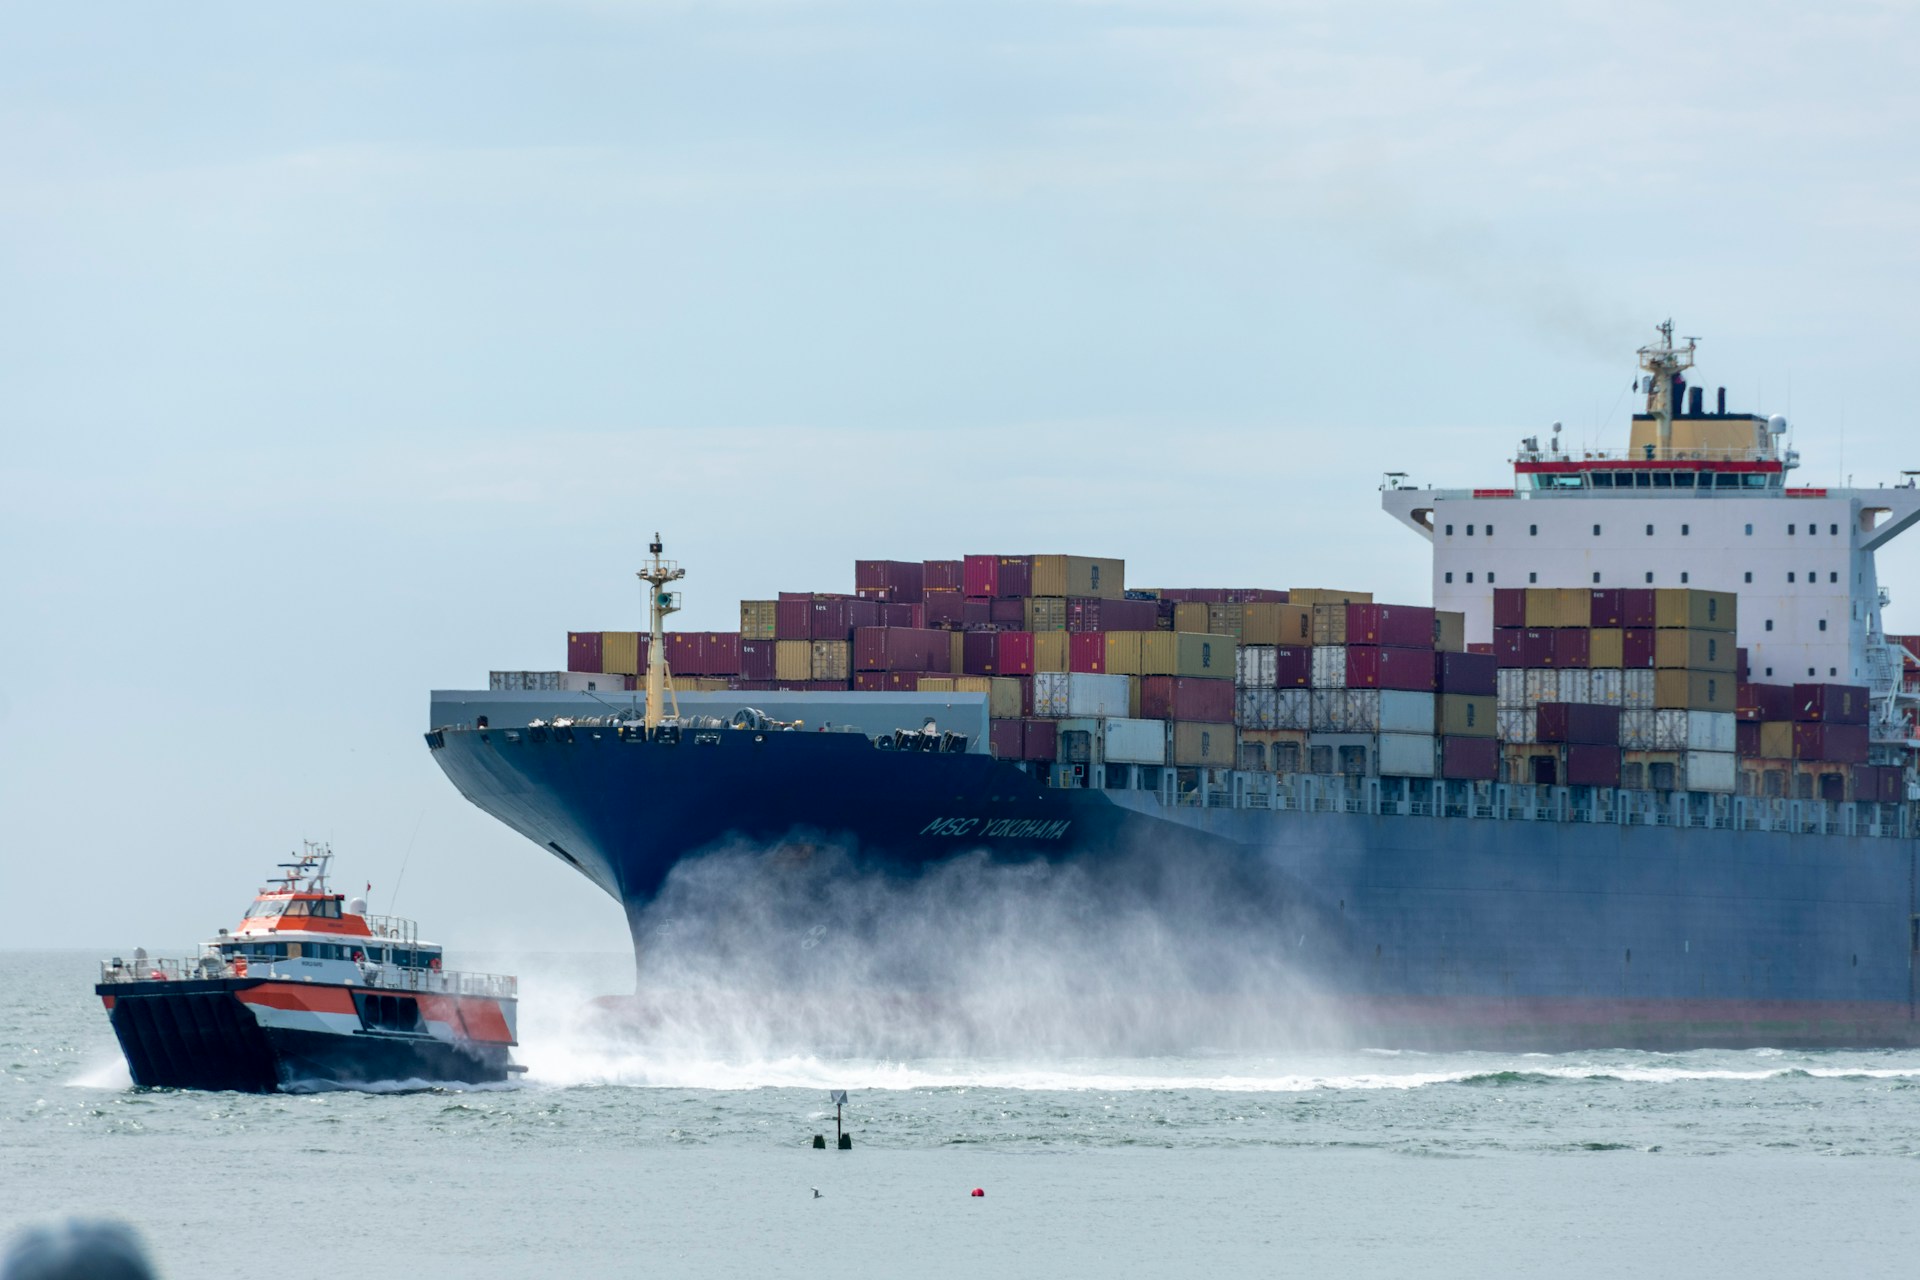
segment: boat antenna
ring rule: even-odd
[[[1650,375],[1646,380],[1647,412],[1658,419],[1658,458],[1671,458],[1672,442],[1672,420],[1676,411],[1674,401],[1682,386],[1680,374],[1693,366],[1698,338],[1687,337],[1685,347],[1675,347],[1673,339],[1673,322],[1669,318],[1657,327],[1661,337],[1659,342],[1639,349],[1640,367]]]
[[[660,534],[656,531],[649,545],[650,558],[636,576],[650,585],[650,643],[646,672],[646,695],[645,724],[648,731],[657,728],[663,719],[663,707],[671,698],[673,720],[678,721],[679,711],[668,668],[664,638],[664,618],[680,609],[681,593],[666,590],[666,585],[684,578],[686,572],[675,562],[661,558],[664,549]]]

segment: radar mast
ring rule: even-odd
[[[650,730],[658,727],[664,718],[662,709],[671,699],[673,720],[678,721],[679,713],[666,658],[664,624],[666,616],[680,610],[680,593],[667,591],[666,585],[684,578],[685,572],[677,563],[662,558],[663,544],[660,535],[657,531],[649,545],[650,558],[636,576],[650,585],[650,644],[646,669],[645,725]]]
[[[1647,413],[1658,418],[1657,448],[1660,459],[1670,458],[1672,447],[1672,420],[1677,410],[1675,403],[1683,385],[1680,375],[1693,366],[1697,339],[1688,337],[1684,347],[1675,347],[1673,339],[1673,322],[1669,319],[1657,327],[1661,337],[1659,342],[1639,349],[1640,366],[1646,373]]]

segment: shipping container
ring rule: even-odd
[[[1655,680],[1654,706],[1663,709],[1734,712],[1736,682],[1732,674],[1709,673],[1684,670],[1658,670],[1653,673]]]
[[[650,638],[630,632],[601,632],[601,658],[603,672],[634,675],[643,674]]]
[[[1761,723],[1736,719],[1735,752],[1744,759],[1761,756]]]
[[[1465,613],[1457,611],[1436,611],[1434,618],[1434,631],[1433,646],[1437,651],[1445,653],[1466,653],[1465,628]]]
[[[1023,600],[1023,629],[1033,632],[1063,632],[1067,630],[1067,602],[1065,598],[1035,596]]]
[[[1797,721],[1855,725],[1867,725],[1869,706],[1868,691],[1865,687],[1849,685],[1796,683],[1792,686],[1795,709],[1794,717]]]
[[[924,586],[924,563],[883,560],[856,560],[855,565],[855,591],[885,591],[887,600],[900,603],[916,603],[921,600]]]
[[[1624,705],[1623,697],[1624,673],[1617,669],[1594,669],[1586,673],[1587,694],[1584,700],[1597,704],[1618,708]]]
[[[1272,730],[1306,730],[1312,727],[1313,691],[1305,689],[1243,689],[1236,692],[1236,722],[1249,729]]]
[[[1287,591],[1287,599],[1290,603],[1311,607],[1323,605],[1343,605],[1357,603],[1372,603],[1373,593],[1319,588],[1294,588]]]
[[[1027,683],[1019,678],[960,675],[921,677],[918,687],[921,692],[938,693],[979,693],[987,696],[989,715],[994,718],[1017,719],[1030,713]]]
[[[1790,759],[1794,756],[1794,722],[1790,720],[1778,721],[1766,721],[1759,724],[1759,745],[1754,754],[1765,758]]]
[[[1437,695],[1430,692],[1395,690],[1379,690],[1378,698],[1377,730],[1384,734],[1410,734],[1430,736],[1434,734],[1438,717]]]
[[[1030,593],[1041,596],[1120,598],[1124,597],[1124,560],[1064,555],[1039,555],[1031,558]]]
[[[987,602],[989,620],[996,629],[1015,630],[1024,627],[1026,616],[1026,604],[1023,599],[1003,598]]]
[[[1115,632],[1106,632],[1108,671],[1116,674],[1198,676],[1231,679],[1236,669],[1235,642],[1229,637],[1178,632]]]
[[[923,589],[928,590],[938,589],[945,590],[964,591],[965,581],[963,560],[928,560],[923,562]]]
[[[1595,701],[1592,695],[1592,673],[1584,669],[1563,669],[1552,672],[1555,693],[1553,699],[1542,699],[1571,703],[1587,703]]]
[[[1069,635],[1068,646],[1069,669],[1078,672],[1102,673],[1106,671],[1107,649],[1106,635],[1099,633],[1078,633]]]
[[[1654,666],[1655,631],[1651,629],[1625,629],[1622,634],[1622,667],[1629,669],[1650,669]]]
[[[1377,771],[1383,777],[1432,778],[1438,765],[1437,752],[1437,740],[1430,734],[1416,734],[1383,732],[1379,735],[1377,747]]]
[[[1662,713],[1653,709],[1630,709],[1621,711],[1620,728],[1620,744],[1623,749],[1635,751],[1651,751],[1657,748],[1660,736],[1660,717]]]
[[[1461,694],[1477,696],[1492,696],[1496,694],[1497,667],[1495,658],[1490,654],[1444,652],[1436,655],[1436,686],[1438,691],[1445,694]]]
[[[1063,672],[1071,669],[1069,635],[1062,631],[1035,631],[1034,635],[1034,672]]]
[[[1346,643],[1347,604],[1342,603],[1322,603],[1313,606],[1313,643],[1315,647],[1342,646]]]
[[[854,632],[854,669],[864,671],[913,671],[936,672],[947,670],[950,658],[950,642],[947,633],[939,630],[898,627],[861,627]]]
[[[1310,687],[1317,689],[1346,688],[1347,672],[1346,650],[1344,646],[1316,646],[1310,649],[1311,673]]]
[[[1182,722],[1171,723],[1169,736],[1174,766],[1234,768],[1236,755],[1236,734],[1232,723]]]
[[[1499,773],[1499,742],[1491,737],[1447,736],[1440,740],[1441,778],[1453,781],[1495,781]]]
[[[1210,631],[1211,621],[1210,607],[1206,602],[1182,601],[1173,605],[1174,630],[1193,633]]]
[[[602,673],[605,669],[602,664],[602,632],[568,632],[568,670],[580,672]]]
[[[1292,603],[1252,602],[1244,605],[1244,624],[1240,637],[1244,642],[1257,644],[1310,646],[1312,642],[1312,608]]]
[[[989,738],[991,754],[998,759],[1018,760],[1023,758],[1025,723],[1019,719],[989,719]]]
[[[1590,607],[1587,625],[1592,629],[1618,630],[1624,627],[1624,591],[1617,589],[1595,589],[1590,592]]]
[[[1733,675],[1735,671],[1735,648],[1730,634],[1692,629],[1662,629],[1655,631],[1654,666],[1658,669],[1684,669],[1696,671],[1708,671]]]
[[[1621,626],[1626,629],[1653,629],[1656,624],[1655,590],[1651,588],[1631,588],[1620,591]]]
[[[1497,629],[1525,629],[1527,625],[1527,591],[1523,588],[1496,588],[1493,593],[1493,626]]]
[[[1435,610],[1425,607],[1368,603],[1347,606],[1344,639],[1345,644],[1433,650],[1435,635]]]
[[[1624,630],[1616,627],[1593,628],[1589,633],[1588,664],[1590,668],[1618,669],[1624,666]]]
[[[1855,764],[1867,763],[1869,751],[1869,731],[1866,725],[1831,722],[1803,722],[1796,723],[1794,731],[1794,755],[1796,759]]]
[[[1553,666],[1564,669],[1587,669],[1590,664],[1590,633],[1587,629],[1571,628],[1561,628],[1552,633]]]
[[[742,679],[757,681],[770,681],[779,679],[777,655],[779,641],[767,639],[748,640],[743,638],[740,645],[740,667],[739,674]]]
[[[1743,718],[1758,721],[1792,721],[1797,720],[1800,704],[1796,699],[1794,685],[1740,682],[1736,690],[1738,712]]]
[[[740,676],[740,633],[671,632],[666,634],[668,667],[676,674],[695,676]]]
[[[1345,687],[1394,689],[1432,692],[1435,680],[1435,663],[1431,650],[1395,648],[1381,646],[1347,645]]]
[[[1244,688],[1273,688],[1276,684],[1275,674],[1276,650],[1274,646],[1241,644],[1237,647],[1235,684]]]
[[[1023,723],[1023,743],[1022,758],[1029,761],[1052,762],[1057,759],[1057,728],[1055,722],[1043,720],[1028,720]]]
[[[1499,708],[1496,713],[1497,733],[1501,743],[1522,744],[1537,742],[1537,712],[1532,709]]]
[[[969,555],[963,559],[963,588],[966,596],[976,598],[1022,598],[1034,593],[1031,588],[1031,556]]]
[[[1157,629],[1158,605],[1156,601],[1089,597],[1075,597],[1067,599],[1064,617],[1066,630],[1079,633],[1090,633],[1110,631],[1149,631]]]
[[[1590,590],[1579,588],[1535,588],[1526,588],[1525,627],[1531,629],[1584,628],[1590,625],[1591,607]]]
[[[1032,678],[1032,715],[1044,718],[1127,718],[1129,710],[1129,678],[1123,675],[1041,672]]]
[[[1737,598],[1731,593],[1685,588],[1660,588],[1654,592],[1655,627],[1662,629],[1689,629],[1732,633],[1737,630]]]
[[[852,673],[852,643],[848,640],[815,640],[810,643],[810,680],[817,682],[848,681]]]
[[[1676,788],[1694,792],[1724,793],[1730,794],[1736,791],[1738,775],[1736,758],[1731,752],[1686,752],[1682,759]]]
[[[1496,698],[1484,695],[1442,694],[1437,697],[1436,707],[1435,732],[1443,736],[1466,737],[1493,737],[1497,735]]]
[[[963,626],[966,614],[966,602],[959,589],[943,588],[930,588],[923,593],[923,616],[926,626],[951,630]]]
[[[1538,706],[1536,724],[1537,740],[1543,743],[1601,745],[1618,748],[1620,734],[1620,712],[1618,708],[1588,703],[1546,702]]]
[[[773,600],[742,600],[739,605],[740,621],[740,633],[743,640],[771,640],[777,638],[778,601]]]
[[[1164,721],[1127,718],[1110,718],[1102,722],[1102,754],[1105,762],[1151,765],[1167,764],[1168,740],[1168,727]],[[1226,726],[1226,733],[1231,737],[1231,726]]]
[[[805,681],[811,679],[812,659],[812,642],[805,640],[793,640],[783,639],[775,642],[775,679],[782,682]]]
[[[491,671],[489,675],[489,690],[499,691],[616,693],[625,691],[627,677],[619,674],[567,671]]]
[[[1566,785],[1597,787],[1612,789],[1618,788],[1621,780],[1621,753],[1618,746],[1583,743],[1566,745],[1563,755]]]
[[[1650,669],[1631,669],[1621,672],[1621,691],[1620,705],[1625,709],[1655,709],[1657,698],[1657,686],[1656,673]]]

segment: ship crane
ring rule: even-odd
[[[650,558],[636,576],[650,585],[650,646],[646,671],[646,693],[645,724],[650,731],[660,726],[665,719],[662,708],[671,700],[673,722],[679,721],[678,699],[674,697],[664,642],[664,624],[666,616],[680,609],[680,593],[666,590],[666,585],[684,578],[685,572],[677,563],[661,558],[664,549],[660,534],[656,532],[649,546]]]

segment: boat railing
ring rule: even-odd
[[[318,975],[300,965],[297,958],[245,959],[209,953],[195,958],[119,957],[100,961],[100,983],[172,982],[211,979],[249,978],[312,983]],[[397,965],[360,964],[358,980],[348,980],[350,984],[395,991],[506,999],[517,998],[516,976],[471,971],[437,970]],[[327,980],[338,981],[330,973]]]
[[[418,926],[413,919],[389,915],[369,915],[364,916],[371,934],[375,937],[410,944],[416,943],[418,939]]]

